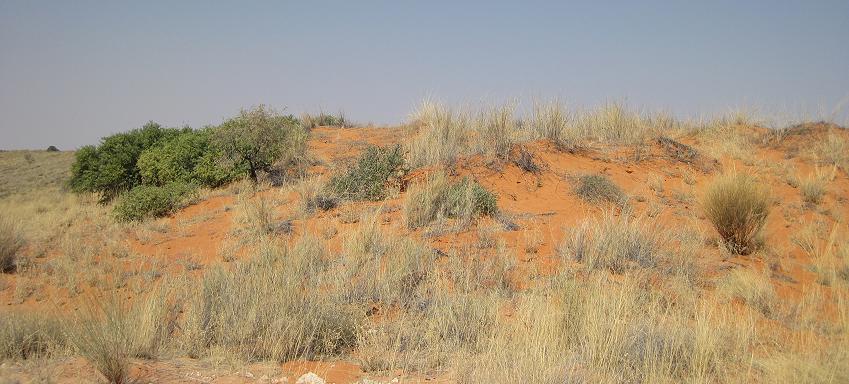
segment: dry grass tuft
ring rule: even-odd
[[[574,190],[577,195],[586,201],[594,203],[604,202],[608,202],[621,205],[625,203],[627,198],[623,191],[606,176],[598,174],[584,175],[577,178],[575,183]]]
[[[14,312],[3,311],[0,315],[0,359],[26,359],[46,357],[62,352],[65,348],[66,342],[59,319],[45,315],[44,313]]]
[[[806,178],[799,178],[799,187],[804,201],[809,204],[818,204],[821,200],[826,191],[827,184],[834,179],[837,167],[833,165],[830,171],[817,168]]]
[[[740,173],[732,172],[717,177],[707,189],[703,202],[703,206],[706,215],[720,235],[730,252],[745,255],[754,251],[757,246],[757,239],[765,223],[770,207],[769,197],[766,190],[762,187],[751,177]]]
[[[667,241],[666,235],[654,227],[643,223],[640,219],[636,219],[623,215],[617,216],[608,211],[599,219],[592,219],[585,221],[575,229],[561,247],[561,255],[582,263],[592,269],[606,269],[619,273],[638,267],[647,268],[656,266],[662,249]]]
[[[0,221],[0,273],[6,273],[15,271],[17,267],[17,262],[20,250],[23,248],[25,242],[23,236],[19,227],[3,217]]]
[[[443,174],[439,173],[432,176],[424,183],[411,187],[404,205],[404,219],[408,228],[413,229],[425,226],[440,218],[451,218],[458,219],[461,225],[467,225],[476,217],[480,215],[494,215],[497,211],[497,205],[495,196],[475,181],[467,178],[454,182],[449,181]]]
[[[743,268],[738,268],[720,279],[717,283],[717,292],[722,296],[733,299],[739,299],[768,316],[774,315],[778,304],[778,297],[768,275],[764,272],[759,272]]]

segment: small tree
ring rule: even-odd
[[[216,128],[213,136],[216,144],[230,160],[239,165],[243,165],[247,169],[252,180],[257,182],[257,171],[268,171],[274,163],[280,160],[294,160],[304,152],[306,132],[292,115],[282,115],[264,104],[249,110],[242,110],[238,116],[227,120],[223,124]]]

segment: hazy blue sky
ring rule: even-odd
[[[849,96],[849,0],[814,2],[755,1],[687,2],[475,2],[319,2],[315,1],[236,3],[174,1],[0,1],[0,148],[42,148],[52,144],[65,150],[96,142],[104,135],[136,128],[150,119],[169,125],[218,123],[243,107],[264,103],[293,112],[344,110],[349,117],[359,122],[400,123],[418,102],[428,96],[450,102],[500,101],[510,98],[557,97],[578,105],[591,105],[608,100],[626,100],[630,105],[672,111],[680,115],[709,114],[740,105],[760,107],[762,112],[830,109]]]

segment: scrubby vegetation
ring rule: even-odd
[[[400,183],[406,171],[404,157],[400,145],[389,147],[369,147],[359,158],[356,163],[343,172],[334,175],[329,182],[329,187],[338,197],[354,200],[382,200],[393,190],[397,191],[400,187]]]
[[[120,198],[114,209],[115,216],[120,220],[127,221],[140,220],[147,217],[160,217],[171,213],[182,206],[192,194],[196,187],[191,184],[174,182],[162,186],[142,185],[134,188]]]
[[[359,381],[399,376],[399,381],[672,383],[755,382],[842,382],[848,380],[849,246],[846,236],[845,174],[815,146],[770,165],[781,142],[766,148],[745,116],[692,130],[687,124],[613,105],[582,111],[555,102],[539,104],[524,117],[516,103],[467,111],[426,104],[409,127],[314,131],[317,137],[307,144],[308,124],[263,108],[243,112],[221,126],[196,130],[147,127],[82,151],[72,175],[56,171],[70,157],[44,151],[0,153],[0,181],[0,250],[13,243],[14,273],[0,274],[0,361],[0,377],[28,383],[59,372],[73,381],[96,370],[109,382],[131,382],[177,369],[228,378],[296,381],[285,369],[329,362],[337,368],[352,365]],[[226,152],[219,138],[255,128],[258,132],[285,131],[267,147],[275,161],[254,162],[257,182],[250,180],[250,164],[237,152]],[[72,176],[78,182],[98,181],[100,164],[129,180],[130,188],[83,189],[94,193],[69,194],[60,187]],[[278,185],[266,182],[265,172],[295,166],[304,177]],[[816,170],[790,187],[785,180],[798,174],[795,169]],[[747,170],[712,175],[721,165]],[[364,150],[352,161],[341,151]],[[641,163],[634,163],[635,148],[643,150]],[[181,211],[181,207],[196,200],[200,205]],[[732,144],[714,148],[720,138]],[[691,203],[703,191],[701,205]]]
[[[334,115],[321,112],[316,115],[307,114],[309,113],[302,114],[300,120],[303,126],[307,129],[312,129],[323,126],[334,127],[341,127],[345,128],[350,127],[354,127],[356,124],[348,120],[343,113],[340,112]]]
[[[404,215],[407,226],[412,229],[427,225],[440,218],[451,218],[458,219],[466,226],[473,218],[483,215],[493,216],[497,211],[496,197],[489,191],[473,180],[466,178],[453,182],[449,181],[442,173],[431,176],[423,185],[414,186],[408,193],[408,197],[404,205]]]
[[[0,218],[0,273],[5,273],[14,271],[17,263],[18,254],[24,245],[24,239],[19,227],[10,222],[4,218]]]
[[[731,172],[717,177],[707,190],[704,198],[703,205],[706,215],[723,240],[728,250],[734,253],[746,255],[754,251],[758,244],[758,237],[766,221],[771,202],[765,189],[756,182],[752,177],[742,173]]]
[[[287,165],[301,160],[305,152],[306,138],[306,132],[296,118],[291,115],[282,115],[264,104],[250,110],[244,110],[236,117],[227,120],[220,126],[214,129],[213,140],[227,158],[239,167],[245,167],[251,179],[257,181],[259,171],[268,171],[277,161]]]
[[[625,203],[626,197],[619,187],[604,175],[597,174],[581,175],[576,180],[574,190],[577,195],[586,201],[595,203],[600,202],[606,202],[620,204]]]

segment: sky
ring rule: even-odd
[[[778,121],[782,118],[830,118],[837,109],[839,123],[849,108],[849,1],[671,1],[587,2],[295,1],[254,2],[198,1],[0,1],[0,149],[38,149],[53,145],[65,150],[96,143],[103,136],[136,128],[151,120],[170,126],[218,124],[243,108],[263,103],[292,114],[343,111],[348,118],[361,123],[392,124],[403,122],[418,103],[427,98],[452,104],[505,102],[557,98],[572,105],[588,107],[610,101],[623,102],[640,109],[669,111],[680,117],[706,116],[743,108]]]

